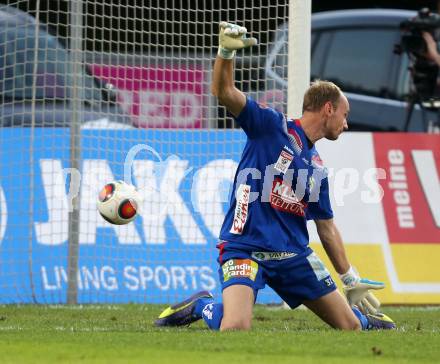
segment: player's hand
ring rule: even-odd
[[[218,55],[225,59],[231,59],[235,56],[236,50],[246,48],[257,44],[258,43],[257,39],[252,37],[248,38],[246,36],[247,32],[246,28],[238,25],[225,22],[221,22],[220,25],[219,42],[219,46]]]
[[[344,288],[343,289],[350,306],[357,306],[362,313],[367,314],[369,313],[376,314],[380,306],[380,302],[370,290],[379,290],[385,287],[384,283],[360,278],[357,272],[351,267],[348,273],[339,276],[344,284]]]

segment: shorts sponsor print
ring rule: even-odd
[[[246,285],[252,288],[257,299],[258,292],[267,285],[273,289],[278,295],[283,300],[292,308],[296,307],[306,300],[314,300],[327,294],[336,289],[336,287],[326,268],[319,258],[309,249],[302,253],[298,254],[290,252],[248,252],[231,249],[224,254],[236,254],[240,258],[230,258],[219,268],[219,272],[222,290],[232,285]]]
[[[258,261],[259,261],[282,260],[291,258],[297,255],[296,253],[290,252],[252,252],[252,255],[251,253],[252,258]]]
[[[320,281],[330,276],[329,272],[323,263],[317,255],[314,252],[307,256],[307,259],[317,278],[319,282]]]
[[[223,279],[224,283],[228,281],[232,278],[248,278],[253,281],[255,281],[258,271],[259,267],[257,263],[250,259],[230,259],[222,265]]]

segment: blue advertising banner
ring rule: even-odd
[[[78,303],[165,303],[181,299],[199,290],[207,289],[219,296],[217,253],[217,236],[228,204],[231,184],[245,141],[244,133],[237,130],[218,131],[154,130],[83,130],[81,136],[81,171],[73,171],[70,167],[70,136],[68,128],[41,128],[33,130],[22,128],[2,128],[0,135],[0,303],[66,303],[68,264],[69,213],[74,207],[71,202],[79,193],[79,206]],[[110,225],[102,219],[96,208],[97,193],[106,183],[118,179],[128,180],[137,186],[143,199],[140,215],[134,222],[123,226]],[[260,303],[280,302],[279,298],[267,288],[258,298]],[[73,180],[81,181],[76,189]]]

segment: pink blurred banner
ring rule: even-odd
[[[123,110],[132,117],[133,125],[143,128],[203,128],[204,82],[204,73],[202,68],[194,68],[182,66],[166,67],[146,67],[119,65],[92,65],[90,68],[95,76],[115,86],[120,104]]]

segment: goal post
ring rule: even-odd
[[[290,41],[288,43],[288,67],[287,116],[297,118],[302,115],[302,107],[303,95],[309,86],[310,82],[311,48],[311,0],[290,0],[289,8],[288,37]]]
[[[252,2],[212,4],[197,2],[151,1],[133,5],[93,0],[45,1],[9,0],[0,5],[0,146],[0,303],[166,303],[182,299],[199,290],[206,289],[220,295],[216,245],[219,231],[228,204],[231,185],[245,141],[245,135],[210,93],[211,71],[217,48],[219,22],[224,20],[244,25],[259,41],[259,45],[237,53],[235,77],[237,86],[260,103],[270,105],[296,116],[309,75],[307,56],[309,41],[310,1],[269,1],[256,5]],[[143,197],[141,213],[134,223],[123,226],[112,226],[102,219],[96,208],[97,195],[102,186],[113,180],[124,179],[127,171]],[[299,58],[288,64],[287,26],[290,14],[289,37],[295,39],[293,51]],[[281,302],[271,290],[266,289],[257,297],[261,303]]]
[[[81,116],[85,99],[84,90],[84,80],[82,76],[81,67],[84,58],[83,45],[83,40],[84,26],[83,21],[84,13],[83,0],[69,1],[70,26],[71,30],[70,50],[70,54],[72,58],[72,65],[71,69],[72,77],[72,117],[69,128],[70,136],[70,162],[69,167],[73,170],[80,171],[81,167]],[[67,242],[68,246],[67,267],[67,291],[66,304],[74,304],[78,302],[78,282],[79,242],[81,211],[81,207],[79,203],[79,196],[74,196],[71,201],[71,205],[68,216],[68,238]],[[68,191],[73,191],[73,182],[75,181],[70,175],[70,182],[68,185]]]

